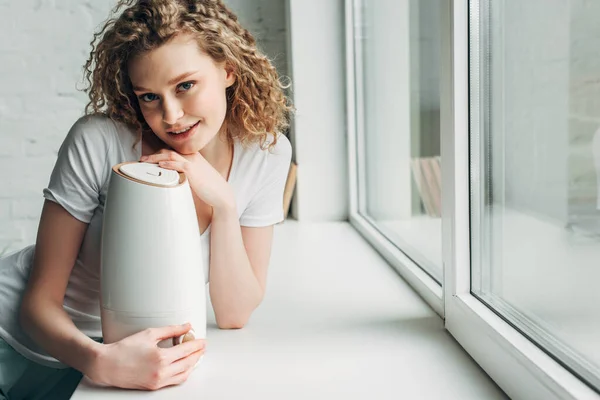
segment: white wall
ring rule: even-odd
[[[294,201],[293,216],[302,221],[346,220],[348,212],[347,151],[346,137],[345,96],[344,6],[342,0],[288,0],[288,18],[291,49],[290,70],[293,81],[292,95],[297,109],[293,133],[295,143],[298,168],[297,196]]]
[[[46,185],[60,145],[72,123],[80,116],[87,101],[85,93],[79,92],[74,87],[82,78],[82,65],[86,61],[92,34],[106,18],[115,1],[81,0],[75,3],[49,0],[0,1],[0,215],[0,254],[5,248],[12,250],[34,242],[42,204],[42,190]],[[280,73],[287,74],[285,0],[226,0],[241,21],[257,38],[260,45],[279,68]]]

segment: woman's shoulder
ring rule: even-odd
[[[125,124],[118,122],[103,114],[89,114],[81,117],[75,121],[69,130],[63,144],[64,147],[87,148],[99,151],[105,150],[107,153],[113,150],[132,147],[135,142],[135,136],[129,128]]]
[[[89,140],[113,140],[118,139],[125,132],[129,133],[127,128],[121,123],[115,121],[106,115],[98,113],[99,114],[93,114],[85,115],[76,120],[70,129],[69,134],[75,136],[80,136]]]
[[[234,155],[237,179],[249,182],[253,182],[252,186],[261,186],[259,182],[269,182],[273,180],[277,180],[288,173],[290,166],[292,155],[292,147],[288,138],[282,134],[278,135],[277,140],[274,142],[275,136],[271,134],[264,143],[255,142],[244,145],[240,143],[237,147],[240,154]]]
[[[272,149],[272,154],[280,156],[287,157],[287,156],[291,157],[292,153],[292,148],[290,140],[283,134],[278,134],[276,142]],[[269,140],[268,138],[269,144],[274,139],[274,135],[269,135]]]
[[[292,147],[289,139],[283,134],[278,134],[275,141],[275,134],[268,134],[266,140],[262,143],[258,141],[255,141],[245,145],[241,144],[239,146],[246,159],[259,162],[268,160],[273,161],[277,159],[291,159],[292,151]]]

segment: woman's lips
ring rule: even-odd
[[[196,131],[200,122],[199,120],[198,122],[193,125],[189,130],[183,133],[176,134],[174,133],[168,132],[170,138],[172,138],[177,141],[181,140],[185,140],[194,134]]]

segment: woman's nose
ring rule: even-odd
[[[178,101],[174,100],[163,100],[163,122],[170,125],[174,125],[183,115],[183,110],[181,106]]]

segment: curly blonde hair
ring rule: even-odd
[[[270,133],[275,135],[274,140],[268,145],[269,149],[276,144],[278,133],[282,133],[289,125],[289,116],[293,109],[283,91],[288,86],[280,82],[277,71],[269,59],[257,49],[256,42],[252,35],[240,25],[235,14],[226,7],[221,0],[120,0],[113,10],[114,15],[123,7],[128,7],[116,18],[110,18],[90,43],[92,47],[89,58],[84,66],[85,76],[89,85],[85,90],[90,99],[85,109],[86,115],[100,113],[125,124],[137,134],[138,142],[144,134],[153,133],[144,119],[130,81],[127,68],[129,60],[159,47],[179,34],[192,33],[197,39],[200,49],[218,63],[223,63],[232,69],[235,76],[235,83],[226,89],[227,109],[225,120],[227,124],[227,135],[229,139],[236,137],[245,143],[258,141],[263,147]]]

